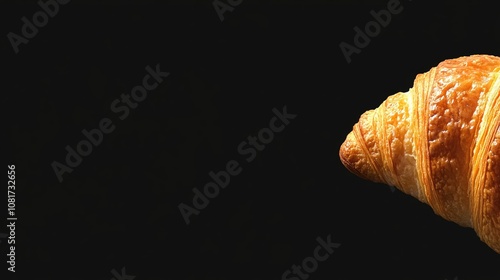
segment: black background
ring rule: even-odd
[[[339,161],[338,148],[363,112],[378,106],[388,95],[411,88],[414,77],[447,58],[479,53],[500,54],[500,24],[496,7],[485,1],[442,1],[438,3],[401,0],[402,9],[348,64],[339,47],[340,42],[353,43],[355,25],[362,28],[373,19],[369,11],[385,9],[389,1],[289,1],[245,0],[220,20],[211,1],[101,1],[94,3],[75,0],[60,6],[59,13],[15,54],[6,33],[21,34],[23,15],[30,19],[40,8],[35,1],[4,1],[2,7],[2,100],[5,110],[6,164],[16,164],[16,246],[16,274],[7,272],[5,238],[0,245],[3,274],[20,279],[110,280],[123,268],[136,280],[191,279],[281,279],[284,272],[313,254],[318,236],[341,244],[307,279],[500,279],[500,256],[480,241],[472,229],[463,228],[436,216],[428,206],[390,187],[365,181],[348,172]],[[74,148],[84,137],[80,130],[97,128],[99,121],[108,116],[117,127],[60,183],[50,165],[54,160],[64,164],[67,144]],[[193,188],[201,189],[211,180],[207,173],[221,171],[229,160],[239,161],[242,171],[186,226],[177,206],[182,202],[192,206]],[[111,102],[143,81],[146,65],[156,66],[171,75],[122,121],[110,109]],[[275,107],[281,111],[285,105],[289,113],[298,115],[249,164],[237,150],[239,144],[269,125]]]

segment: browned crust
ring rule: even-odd
[[[431,206],[438,215],[462,225],[474,227],[480,238],[496,251],[500,253],[500,79],[500,57],[487,55],[471,55],[443,61],[425,73],[417,75],[413,87],[407,93],[392,95],[377,109],[365,112],[339,149],[339,156],[343,165],[350,171],[360,177],[373,181],[394,185],[404,192],[412,195]]]

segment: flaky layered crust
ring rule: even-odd
[[[482,240],[500,254],[500,58],[488,55],[473,55],[443,61],[425,73],[417,75],[412,88],[406,92],[400,92],[390,96],[376,109],[364,112],[340,148],[339,155],[342,162],[351,172],[366,179],[391,185],[431,206],[435,213],[448,220],[453,221],[463,226],[474,228]]]

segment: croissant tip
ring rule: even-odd
[[[361,178],[367,180],[371,180],[371,178],[370,178],[364,174],[356,167],[354,163],[352,163],[350,159],[349,161],[348,155],[350,154],[350,150],[349,145],[352,145],[352,143],[349,143],[350,141],[348,136],[346,139],[341,145],[339,149],[339,157],[341,162],[348,171]]]
[[[356,170],[356,169],[349,161],[345,156],[345,150],[346,152],[345,143],[344,141],[339,150],[339,157],[341,162],[347,170],[359,177],[366,179],[361,173]]]

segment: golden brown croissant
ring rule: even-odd
[[[443,61],[425,73],[417,75],[412,88],[407,92],[400,92],[388,97],[377,109],[364,112],[340,147],[339,156],[345,167],[355,174],[363,178],[393,186],[427,204],[439,215],[462,226],[473,228],[481,240],[500,254],[500,57],[488,55],[471,55]]]

